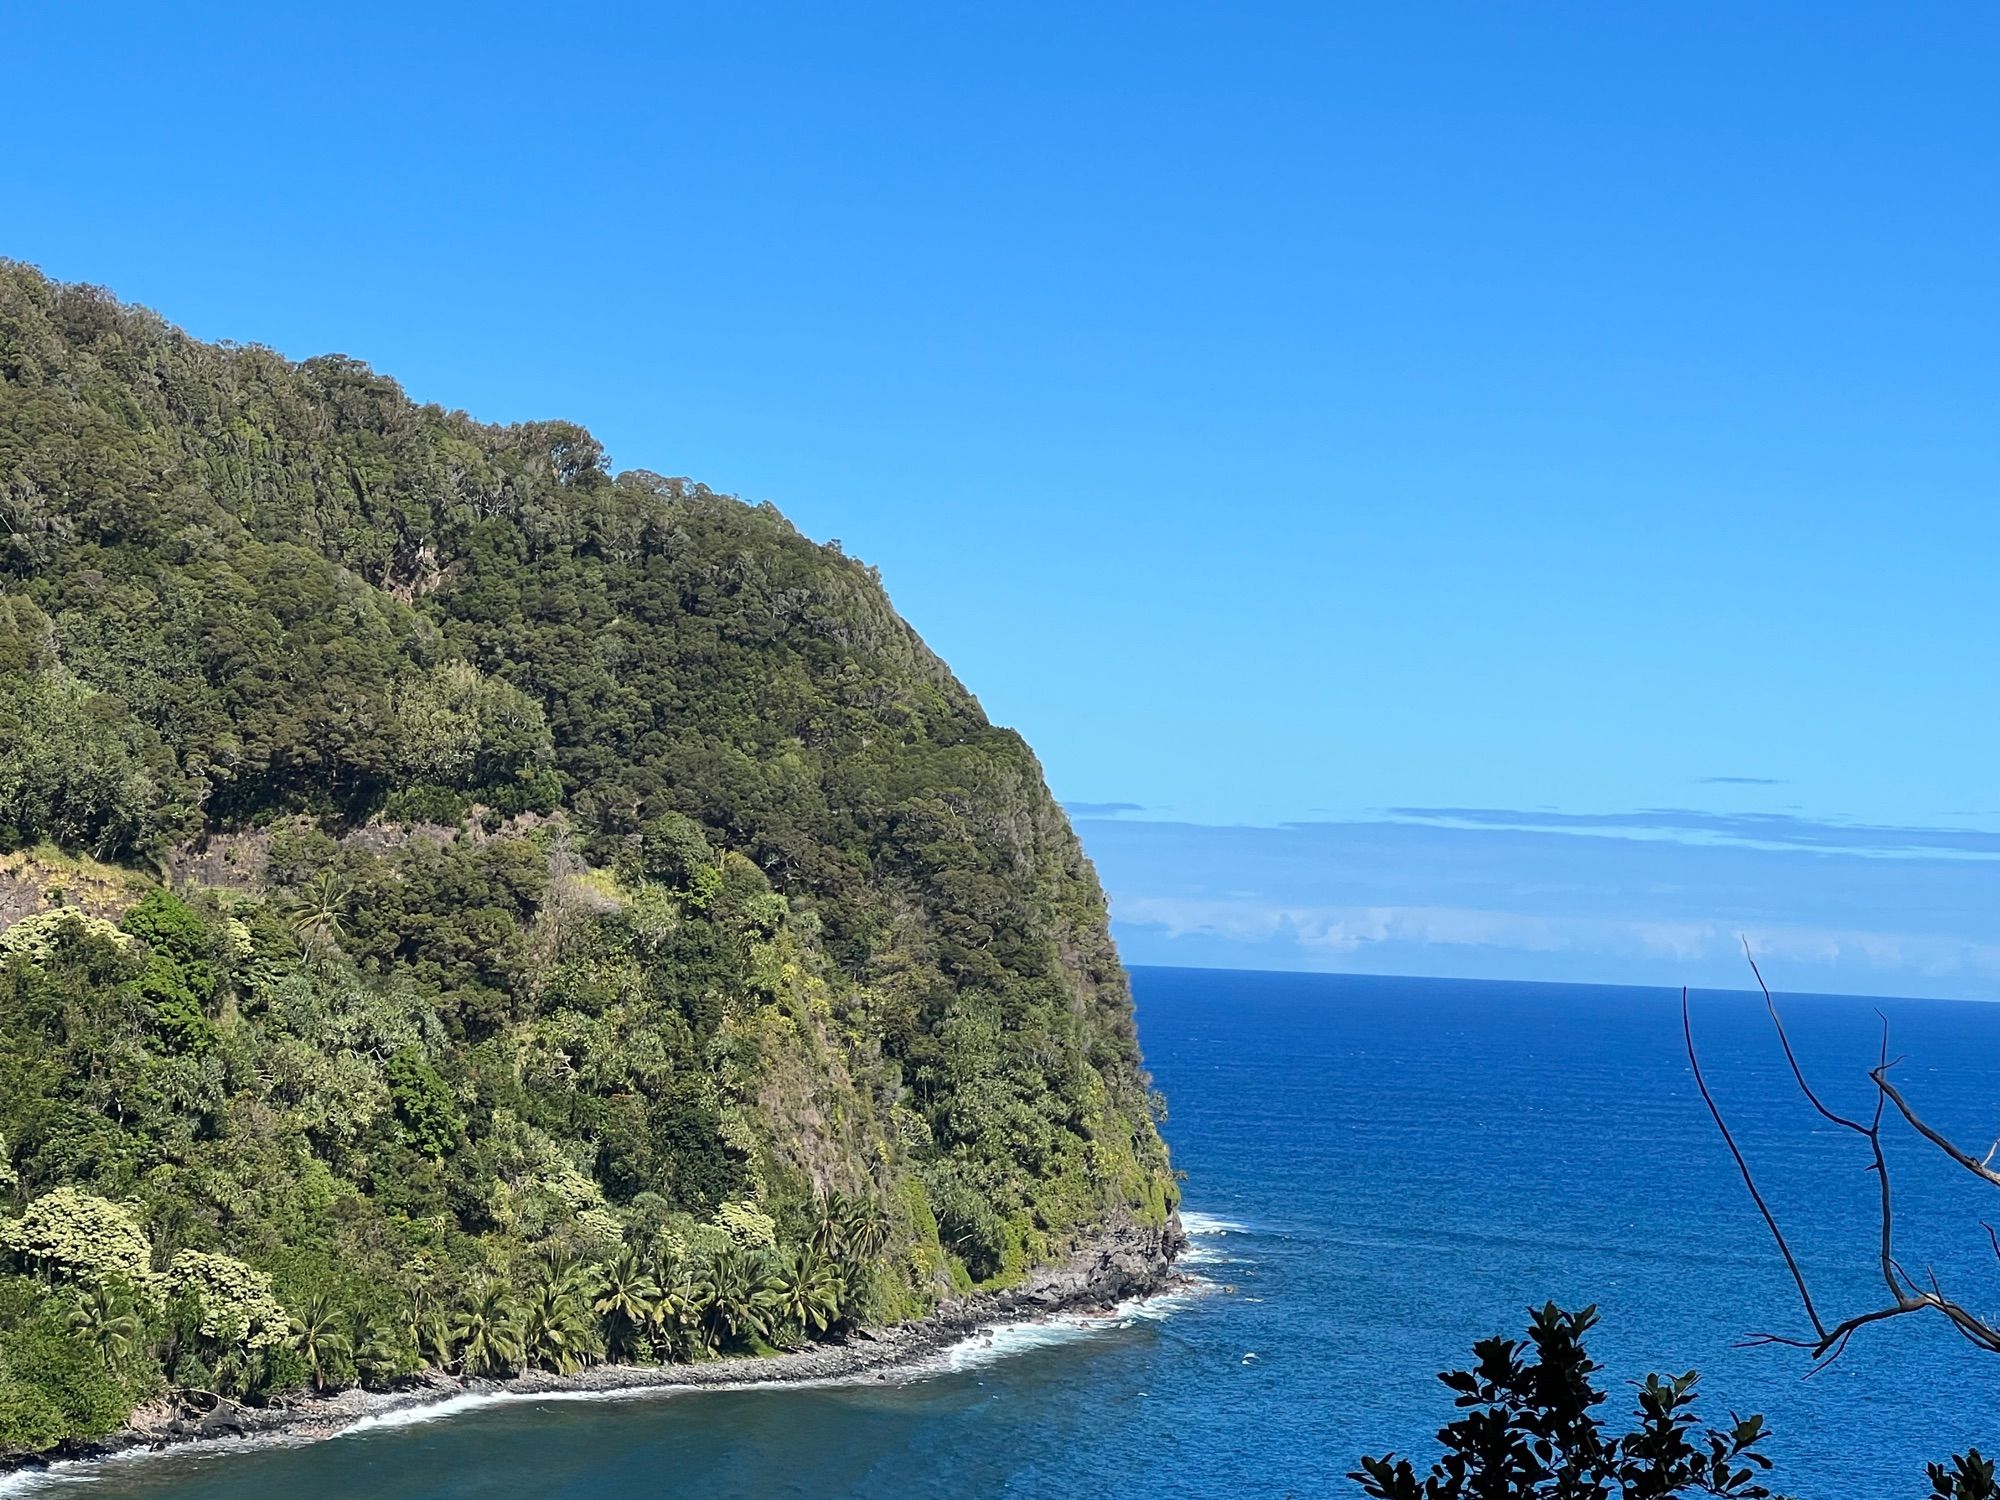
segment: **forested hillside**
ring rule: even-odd
[[[1108,1224],[1165,1225],[1176,1199],[1097,880],[1019,735],[996,726],[891,608],[872,569],[798,535],[778,513],[645,472],[614,475],[586,430],[561,421],[498,428],[415,402],[360,362],[194,342],[145,310],[0,262],[0,1452],[103,1431],[170,1386],[255,1398],[302,1384],[383,1383],[430,1364],[468,1373],[777,1346],[923,1310],[951,1288],[1012,1278]]]

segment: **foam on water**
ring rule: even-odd
[[[431,1424],[492,1407],[527,1404],[634,1402],[703,1393],[783,1388],[794,1389],[843,1383],[859,1375],[812,1380],[719,1382],[705,1385],[638,1385],[576,1390],[468,1392],[425,1403],[365,1415],[331,1433],[330,1437],[340,1438]]]
[[[11,1500],[15,1497],[24,1496],[58,1483],[74,1484],[94,1482],[94,1475],[74,1471],[82,1466],[69,1463],[58,1463],[45,1470],[26,1470],[0,1476],[0,1500]]]
[[[903,1378],[910,1380],[928,1378],[944,1371],[953,1373],[988,1366],[1006,1358],[1130,1328],[1142,1322],[1159,1322],[1188,1305],[1209,1286],[1202,1283],[1184,1289],[1126,1300],[1101,1313],[1066,1313],[1026,1322],[1004,1323],[973,1333],[930,1359],[908,1367]]]
[[[370,1431],[388,1430],[425,1424],[520,1398],[510,1393],[496,1392],[468,1392],[431,1402],[400,1407],[366,1415],[337,1430],[332,1436],[344,1437]]]
[[[1184,1268],[1250,1263],[1250,1259],[1225,1242],[1253,1235],[1255,1231],[1244,1223],[1192,1210],[1182,1209],[1182,1224],[1190,1243],[1178,1262]]]
[[[1194,1210],[1183,1208],[1181,1212],[1181,1221],[1184,1230],[1190,1238],[1216,1237],[1234,1234],[1247,1234],[1252,1232],[1250,1226],[1236,1221]]]

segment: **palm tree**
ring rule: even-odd
[[[894,1229],[884,1205],[869,1196],[834,1191],[819,1198],[807,1244],[829,1263],[835,1276],[838,1309],[833,1322],[855,1317],[870,1262],[884,1250]]]
[[[860,1259],[872,1259],[886,1247],[893,1228],[887,1209],[878,1201],[869,1197],[852,1197],[844,1202],[842,1214],[842,1230],[848,1253]]]
[[[715,1347],[724,1347],[764,1331],[763,1310],[757,1301],[758,1267],[744,1250],[733,1245],[713,1254],[696,1289],[701,1318]]]
[[[451,1338],[457,1349],[458,1361],[464,1373],[471,1375],[497,1375],[511,1372],[521,1360],[522,1348],[518,1309],[504,1283],[493,1278],[477,1290],[469,1304],[460,1311],[451,1328]]]
[[[413,1264],[414,1275],[404,1283],[404,1310],[400,1325],[409,1348],[420,1362],[426,1360],[440,1368],[448,1367],[453,1361],[452,1320],[437,1301],[428,1263],[420,1259]]]
[[[885,1247],[893,1229],[886,1209],[873,1198],[835,1191],[819,1198],[808,1244],[830,1260],[872,1258]]]
[[[323,956],[345,936],[344,907],[353,889],[328,867],[306,885],[294,907],[291,926],[303,955],[315,960]]]
[[[702,1321],[703,1304],[698,1281],[687,1267],[675,1263],[670,1266],[663,1277],[655,1271],[659,1295],[653,1306],[650,1321],[658,1341],[671,1358],[688,1359],[698,1346],[707,1347]]]
[[[614,1355],[632,1355],[642,1330],[652,1321],[654,1307],[661,1295],[661,1288],[647,1271],[637,1251],[626,1245],[610,1264],[599,1269],[592,1309],[604,1320],[607,1350]]]
[[[829,1258],[839,1257],[846,1249],[846,1230],[847,1196],[837,1190],[817,1197],[814,1216],[807,1243],[810,1247]]]
[[[645,1260],[646,1270],[656,1284],[663,1289],[682,1276],[685,1270],[685,1257],[679,1242],[669,1235],[661,1233],[652,1240],[647,1250]]]
[[[521,1353],[529,1364],[563,1375],[572,1373],[599,1349],[599,1342],[581,1297],[569,1283],[545,1280],[531,1292],[521,1323]]]
[[[331,1383],[329,1364],[334,1357],[349,1354],[351,1346],[347,1336],[339,1330],[344,1317],[334,1306],[327,1293],[321,1291],[313,1294],[301,1312],[292,1315],[290,1321],[292,1347],[304,1358],[314,1389],[326,1391]]]
[[[585,1265],[582,1257],[573,1247],[551,1239],[539,1246],[533,1255],[534,1283],[538,1286],[555,1286],[570,1290],[580,1289],[585,1279]]]
[[[411,1333],[411,1339],[420,1360],[427,1359],[440,1369],[451,1366],[455,1342],[452,1321],[440,1310],[431,1310],[422,1314]]]
[[[349,1332],[350,1347],[358,1379],[363,1386],[373,1389],[383,1388],[405,1368],[405,1351],[397,1336],[398,1331],[392,1323],[357,1309],[352,1319]]]
[[[80,1291],[79,1300],[67,1319],[70,1328],[98,1350],[107,1368],[116,1371],[122,1369],[142,1334],[143,1326],[134,1299],[122,1288],[112,1283],[101,1282]]]
[[[796,1248],[772,1263],[763,1277],[757,1295],[769,1325],[795,1324],[811,1336],[825,1331],[840,1315],[841,1281],[829,1259],[811,1245]]]

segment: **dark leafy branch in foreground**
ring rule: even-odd
[[[1830,1108],[1811,1084],[1799,1062],[1770,991],[1746,943],[1745,951],[1794,1081],[1805,1099],[1823,1119],[1865,1141],[1879,1188],[1879,1271],[1888,1296],[1881,1305],[1835,1319],[1823,1314],[1784,1233],[1707,1084],[1696,1052],[1686,989],[1681,992],[1684,1040],[1695,1082],[1792,1277],[1811,1331],[1810,1337],[1759,1332],[1745,1341],[1750,1345],[1779,1345],[1807,1350],[1817,1362],[1815,1370],[1839,1357],[1858,1330],[1910,1314],[1931,1311],[1943,1316],[1964,1339],[1985,1352],[2000,1353],[2000,1327],[1978,1316],[1945,1292],[1934,1271],[1926,1269],[1920,1281],[1898,1259],[1895,1248],[1895,1197],[1882,1137],[1887,1105],[1892,1107],[1915,1132],[1953,1162],[1992,1186],[2000,1187],[2000,1174],[1990,1165],[2000,1142],[1977,1159],[1926,1122],[1890,1078],[1891,1071],[1902,1060],[1890,1058],[1886,1017],[1877,1062],[1868,1075],[1876,1090],[1875,1105],[1865,1123]],[[1983,1224],[1996,1258],[2000,1260],[2000,1237],[1990,1224]]]
[[[1583,1337],[1598,1321],[1594,1306],[1571,1313],[1549,1304],[1532,1312],[1528,1342],[1494,1336],[1474,1344],[1474,1368],[1443,1372],[1439,1377],[1464,1415],[1438,1432],[1444,1453],[1420,1480],[1409,1459],[1364,1456],[1351,1477],[1372,1500],[1497,1500],[1505,1497],[1562,1497],[1566,1500],[1713,1495],[1749,1500],[1777,1500],[1761,1480],[1772,1464],[1761,1448],[1769,1433],[1761,1416],[1734,1417],[1726,1429],[1703,1427],[1694,1411],[1698,1375],[1652,1376],[1637,1384],[1636,1426],[1622,1434],[1607,1433],[1595,1409],[1606,1400],[1591,1378],[1601,1369],[1584,1348]]]
[[[1728,1427],[1706,1427],[1694,1411],[1698,1378],[1694,1373],[1635,1381],[1637,1424],[1623,1434],[1608,1433],[1597,1410],[1606,1397],[1591,1381],[1600,1368],[1586,1353],[1582,1338],[1597,1322],[1594,1307],[1567,1313],[1550,1304],[1532,1312],[1527,1342],[1495,1336],[1474,1344],[1474,1367],[1440,1374],[1461,1415],[1436,1433],[1443,1453],[1422,1474],[1408,1457],[1363,1457],[1349,1476],[1371,1500],[1632,1500],[1703,1495],[1782,1500],[1765,1482],[1772,1465],[1764,1450],[1769,1432],[1760,1416],[1732,1416]],[[1858,1330],[1913,1313],[1936,1312],[1975,1348],[2000,1354],[2000,1329],[1947,1295],[1933,1271],[1916,1278],[1897,1257],[1895,1194],[1883,1138],[1890,1110],[1951,1163],[2000,1188],[2000,1140],[1978,1157],[1930,1125],[1893,1081],[1886,1018],[1872,1080],[1876,1098],[1865,1120],[1831,1108],[1805,1074],[1767,984],[1746,951],[1794,1083],[1819,1117],[1864,1141],[1879,1188],[1879,1238],[1875,1254],[1888,1297],[1881,1305],[1838,1317],[1823,1310],[1748,1160],[1711,1092],[1697,1053],[1687,991],[1682,992],[1683,1040],[1697,1087],[1793,1280],[1811,1334],[1756,1333],[1745,1344],[1796,1347],[1813,1355],[1815,1372],[1840,1356]],[[1926,1467],[1929,1500],[2000,1500],[1995,1464],[1975,1448]],[[1982,1223],[1996,1259],[2000,1259],[2000,1230]]]
[[[1597,1410],[1607,1397],[1592,1381],[1600,1369],[1582,1342],[1597,1320],[1596,1308],[1565,1312],[1551,1303],[1531,1312],[1527,1342],[1497,1336],[1474,1343],[1474,1367],[1439,1374],[1462,1415],[1437,1433],[1443,1453],[1421,1477],[1409,1458],[1363,1456],[1349,1476],[1371,1500],[1658,1500],[1705,1495],[1747,1500],[1785,1500],[1764,1483],[1773,1463],[1763,1450],[1770,1433],[1761,1416],[1732,1416],[1726,1428],[1706,1427],[1694,1410],[1699,1379],[1693,1371],[1673,1378],[1653,1374],[1634,1384],[1636,1424],[1627,1433],[1608,1433]],[[1994,1464],[1974,1449],[1927,1467],[1931,1500],[2000,1500]]]

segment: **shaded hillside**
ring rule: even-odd
[[[361,363],[194,342],[147,312],[0,262],[0,851],[0,1035],[0,1193],[28,1211],[0,1234],[16,1274],[0,1302],[0,1446],[93,1425],[82,1396],[7,1429],[8,1393],[43,1389],[47,1361],[81,1360],[132,1397],[163,1379],[255,1391],[300,1378],[301,1336],[220,1335],[176,1256],[225,1255],[297,1320],[316,1299],[341,1320],[351,1378],[366,1324],[394,1348],[383,1369],[472,1364],[459,1324],[484,1292],[528,1302],[570,1276],[574,1301],[621,1253],[711,1292],[693,1344],[647,1333],[652,1355],[812,1333],[829,1321],[908,1314],[957,1281],[1004,1279],[1110,1222],[1164,1223],[1174,1198],[1099,885],[1023,741],[995,725],[891,608],[872,569],[800,537],[776,512],[643,472],[613,476],[587,432],[562,421],[498,428],[413,402]],[[816,1245],[836,1288],[837,1319],[791,1309],[756,1332],[714,1321],[716,1265],[760,1278]],[[129,1301],[157,1360],[114,1356],[71,1303],[106,1293]],[[116,1214],[146,1250],[122,1270],[50,1246]],[[617,1342],[614,1315],[580,1315],[584,1359]]]

